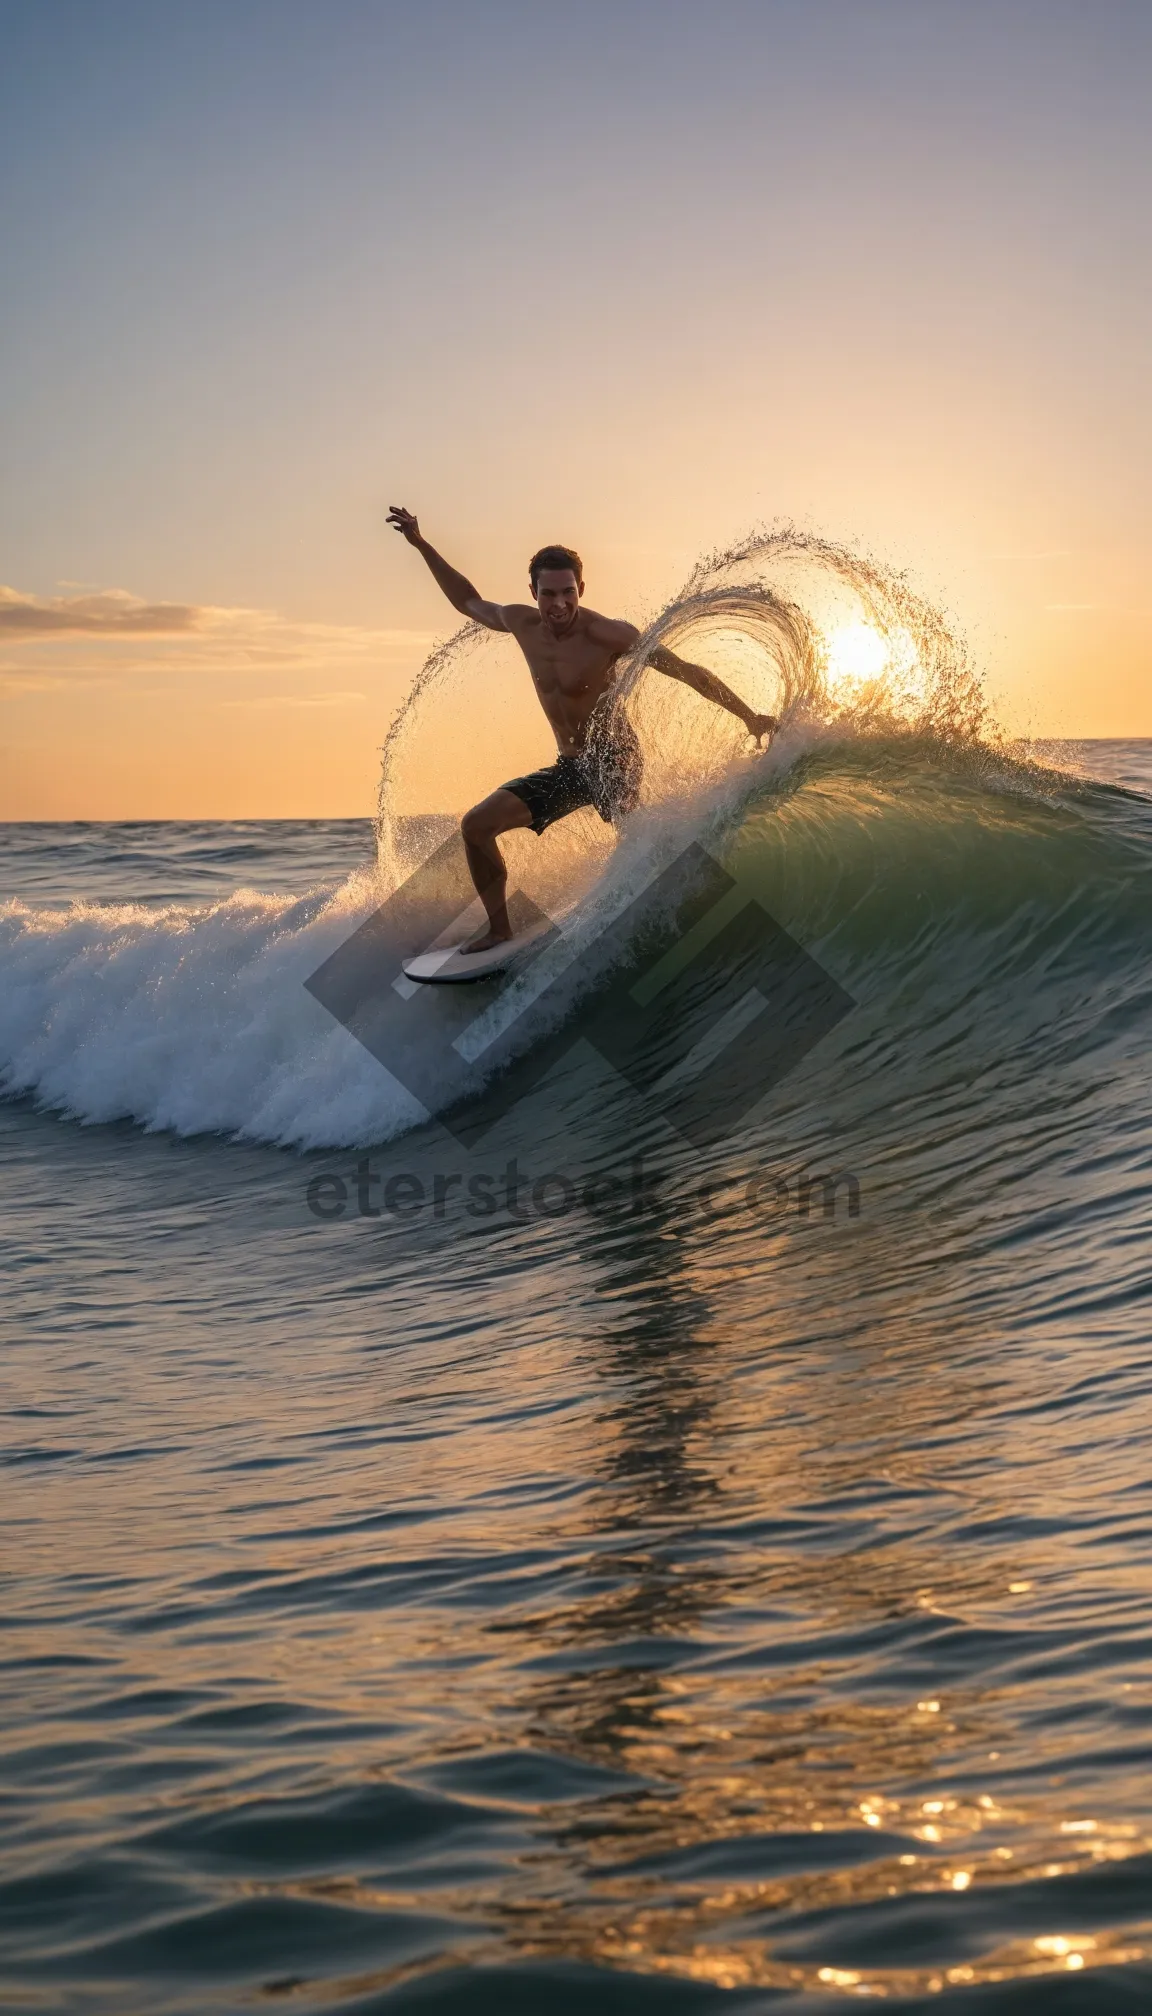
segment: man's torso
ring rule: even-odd
[[[572,628],[557,638],[543,622],[537,610],[529,605],[505,606],[505,621],[527,660],[538,698],[554,732],[561,755],[577,755],[583,748],[591,716],[600,700],[614,686],[618,661],[628,648],[628,637],[618,634],[630,630],[581,607]]]

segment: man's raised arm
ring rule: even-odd
[[[657,646],[650,654],[648,661],[655,669],[689,686],[707,700],[724,708],[743,722],[746,728],[758,741],[765,733],[772,734],[780,724],[773,715],[755,713],[716,676],[705,668],[681,659],[666,646]]]
[[[389,508],[388,523],[422,554],[433,577],[454,608],[461,613],[493,630],[505,630],[507,626],[502,606],[485,600],[471,582],[444,559],[421,535],[416,516],[403,507],[393,506]]]

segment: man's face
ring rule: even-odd
[[[583,589],[571,568],[558,569],[542,569],[537,576],[535,599],[544,624],[556,634],[563,632],[574,623]]]

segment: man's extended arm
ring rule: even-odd
[[[416,516],[403,507],[391,506],[388,521],[412,545],[421,553],[437,584],[456,610],[491,629],[504,631],[507,627],[502,606],[484,599],[471,582],[450,564],[422,537]]]
[[[774,732],[780,723],[773,715],[755,713],[714,674],[699,665],[681,659],[666,646],[657,646],[651,653],[648,661],[655,669],[689,686],[706,699],[734,714],[758,740],[763,734]]]

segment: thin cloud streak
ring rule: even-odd
[[[285,707],[291,708],[324,707],[365,703],[368,696],[359,691],[337,691],[328,693],[317,693],[302,695],[276,694],[220,701],[217,705],[226,709],[255,709]]]
[[[318,644],[381,648],[393,651],[427,650],[433,641],[432,633],[404,628],[371,629],[361,626],[293,619],[271,609],[171,603],[150,603],[124,589],[106,589],[73,596],[39,597],[0,584],[0,634],[48,642],[78,636],[130,641],[154,636],[224,640],[254,656],[277,657]]]
[[[0,584],[0,633],[39,636],[87,634],[132,636],[183,633],[199,629],[209,612],[192,605],[170,603],[150,604],[120,589],[70,596],[39,598]]]
[[[0,586],[0,692],[12,697],[99,688],[141,691],[141,678],[168,680],[171,691],[222,679],[241,689],[225,705],[331,706],[365,698],[361,683],[375,675],[418,666],[435,640],[430,632],[297,620],[268,609],[149,602],[122,589],[96,590],[73,596],[42,598]],[[258,688],[273,675],[281,682],[300,677],[310,689],[302,695],[261,695]],[[329,694],[315,690],[326,674],[340,681]]]

